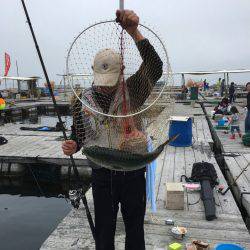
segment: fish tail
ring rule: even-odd
[[[180,134],[177,134],[173,136],[163,143],[162,146],[166,146],[169,142],[176,140],[177,138]]]

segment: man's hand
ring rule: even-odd
[[[120,24],[131,36],[135,41],[139,41],[144,39],[144,38],[141,34],[138,29],[139,22],[139,18],[136,14],[136,13],[131,10],[117,10],[116,12],[117,20]]]
[[[75,152],[76,154],[77,146],[77,145],[75,141],[73,140],[67,140],[63,142],[62,147],[63,153],[68,156],[73,155]]]

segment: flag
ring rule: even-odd
[[[5,71],[4,76],[7,76],[11,65],[10,57],[6,52],[5,55]]]

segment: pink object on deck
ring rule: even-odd
[[[186,183],[182,185],[189,190],[194,190],[192,191],[199,190],[200,190],[200,184],[198,183]]]

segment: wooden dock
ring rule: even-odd
[[[20,127],[24,124],[6,124],[0,127],[0,136],[4,136],[8,141],[8,143],[0,146],[0,162],[23,163],[50,163],[60,165],[70,165],[70,158],[64,155],[61,149],[62,139],[63,141],[62,132],[31,131],[21,130],[20,131]],[[77,166],[82,167],[87,167],[87,161],[80,151],[74,155],[75,162]],[[37,125],[29,125],[29,127],[37,127]]]
[[[184,247],[186,242],[190,242],[194,239],[202,240],[210,243],[211,249],[217,242],[231,242],[240,244],[250,250],[250,237],[239,210],[230,191],[224,196],[220,195],[217,191],[213,191],[217,206],[216,209],[217,219],[209,222],[205,220],[204,209],[199,193],[193,192],[185,192],[185,209],[181,211],[165,209],[164,203],[165,199],[165,188],[166,182],[180,182],[180,178],[183,174],[190,176],[193,163],[202,161],[202,160],[213,163],[215,167],[221,183],[227,186],[226,182],[211,150],[210,145],[213,141],[210,132],[206,119],[202,110],[198,104],[196,108],[192,108],[190,105],[176,104],[175,108],[174,115],[194,116],[193,131],[193,145],[190,147],[179,148],[167,146],[157,161],[156,184],[155,188],[158,208],[157,213],[152,214],[148,206],[145,221],[145,237],[147,250],[152,250],[158,247],[165,248],[167,244],[179,241],[173,238],[170,231],[172,226],[165,225],[165,219],[174,219],[175,225],[187,227],[188,232],[185,238],[180,242]],[[78,210],[73,210],[69,213],[48,238],[41,247],[42,250],[79,249],[95,249],[93,239],[87,221],[84,209],[82,207]],[[116,249],[124,249],[125,232],[121,215],[119,213],[118,218],[116,236]],[[87,197],[93,215],[93,208],[92,191],[88,190]],[[168,129],[167,123],[164,119],[160,122],[165,126],[163,130],[166,137]]]
[[[221,143],[222,152],[224,155],[225,162],[227,167],[226,173],[229,180],[235,179],[240,173],[250,162],[250,148],[243,145],[241,138],[238,137],[236,132],[236,139],[232,140],[229,138],[231,134],[229,129],[228,134],[226,130],[214,130],[217,136],[218,143]],[[250,219],[250,165],[246,170],[236,182],[233,188],[235,195],[239,203],[243,206],[247,213]],[[237,107],[241,114],[240,117],[240,127],[244,135],[244,125],[245,113],[243,109],[239,106]],[[211,113],[212,107],[208,107],[210,108],[206,108],[208,114]],[[210,120],[213,126],[217,123],[210,118]]]

